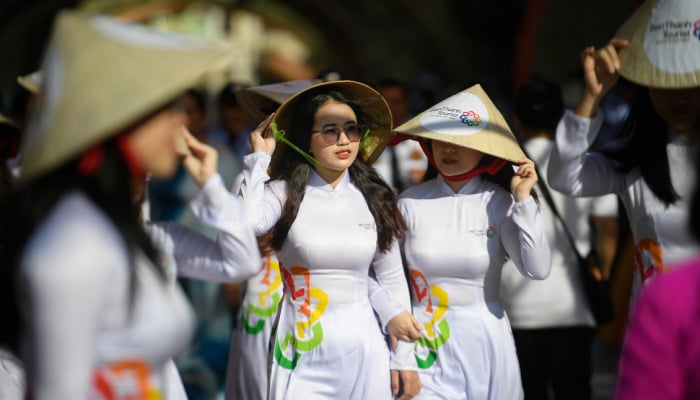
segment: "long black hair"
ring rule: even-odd
[[[363,195],[375,220],[377,231],[377,247],[384,252],[390,249],[394,238],[400,237],[405,229],[405,223],[398,208],[394,192],[379,176],[374,169],[358,156],[349,169],[350,177]],[[280,250],[296,217],[303,199],[310,172],[313,167],[305,158],[288,146],[280,146],[277,151],[281,152],[276,159],[280,161],[272,164],[270,175],[272,180],[284,180],[287,185],[287,199],[283,207],[282,214],[279,220],[266,237],[266,241],[272,249]],[[298,105],[293,112],[291,127],[286,133],[288,138],[303,151],[310,148],[311,132],[316,112],[320,106],[331,100],[346,104],[352,108],[360,126],[367,125],[366,116],[362,109],[362,105],[348,97],[340,91],[321,88],[304,93],[304,98],[299,99]]]
[[[611,160],[619,172],[627,173],[638,167],[643,179],[653,194],[667,206],[676,202],[680,198],[672,184],[668,156],[666,149],[668,141],[667,125],[653,107],[649,93],[648,88],[642,86],[634,85],[634,95],[629,114],[620,130],[620,138],[612,143],[603,146],[598,150]]]
[[[2,245],[2,271],[0,279],[0,307],[3,323],[0,332],[0,343],[12,349],[17,349],[19,327],[18,294],[17,287],[18,271],[24,249],[34,233],[62,199],[72,193],[82,193],[103,211],[123,240],[129,253],[131,299],[136,288],[135,275],[133,271],[135,256],[139,251],[149,258],[160,276],[165,280],[165,274],[160,265],[157,251],[139,222],[139,207],[134,201],[134,179],[128,167],[127,162],[115,139],[109,139],[103,145],[103,158],[101,168],[93,174],[87,175],[79,172],[78,159],[71,160],[61,167],[17,188],[2,207],[2,224],[0,228],[0,241]]]

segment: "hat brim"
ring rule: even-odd
[[[365,122],[369,132],[363,139],[359,154],[363,161],[372,164],[379,156],[384,149],[390,137],[392,126],[392,118],[390,109],[384,98],[375,90],[369,86],[355,81],[344,80],[319,83],[301,91],[288,99],[278,108],[273,120],[277,125],[279,130],[290,132],[294,114],[297,108],[309,92],[317,92],[336,90],[342,93],[360,105],[367,119]],[[272,165],[276,165],[276,156],[282,152],[276,151],[273,155]],[[283,142],[278,144],[284,146]]]
[[[320,80],[299,80],[245,88],[240,89],[236,92],[237,100],[240,105],[256,123],[260,123],[272,113],[276,111],[281,104],[297,93],[314,85],[323,82]]]
[[[656,0],[647,0],[629,17],[616,33],[615,37],[628,40],[630,44],[625,48],[620,50],[620,75],[632,82],[642,86],[666,89],[676,89],[696,87],[700,87],[700,68],[686,73],[674,73],[661,70],[652,61],[645,48],[645,38],[647,34],[654,35],[648,32],[651,18],[660,2]],[[687,53],[680,51],[675,51],[672,57],[665,57],[655,56],[657,64],[667,63],[670,67],[674,65],[682,65],[687,63]],[[696,51],[700,53],[700,40],[692,37],[693,43],[697,46]],[[657,44],[647,46],[661,46]]]
[[[483,153],[515,163],[526,157],[517,140],[502,115],[483,90],[480,85],[475,85],[454,95],[431,107],[395,129],[395,132],[429,140],[436,140],[479,151]],[[458,115],[470,107],[460,102],[456,104],[448,103],[452,100],[465,96],[473,98],[478,98],[485,114],[488,118],[485,126],[479,128],[476,133],[455,118],[437,120],[430,118],[430,114],[439,109],[445,104],[450,104],[450,110],[459,109]]]

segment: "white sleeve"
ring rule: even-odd
[[[384,253],[378,250],[374,258],[372,265],[378,284],[391,296],[387,297],[393,300],[406,310],[410,310],[411,306],[407,280],[404,274],[398,241],[394,239],[391,249]],[[417,370],[417,366],[413,351],[414,347],[413,343],[404,342],[399,339],[397,349],[391,351],[391,369],[396,370]],[[391,314],[386,311],[379,311],[387,316]],[[391,309],[391,302],[387,302],[387,303]]]
[[[256,152],[248,155],[243,158],[243,179],[240,184],[240,188],[238,195],[243,201],[245,218],[254,227],[256,235],[261,235],[269,231],[277,222],[281,216],[286,194],[281,181],[272,183],[280,183],[273,188],[265,184],[269,179],[267,169],[271,161],[271,156],[264,152]]]
[[[226,189],[220,175],[217,174],[207,182],[190,204],[193,214],[205,224],[217,229],[217,239],[214,241],[186,227],[171,223],[147,223],[146,228],[155,244],[174,264],[179,276],[219,282],[237,282],[246,280],[258,272],[260,256],[257,240],[252,228],[244,220],[239,200]]]
[[[594,217],[618,217],[618,199],[617,195],[611,194],[592,199],[592,206],[591,215]]]
[[[380,285],[376,278],[373,268],[370,268],[369,273],[370,271],[368,282],[368,294],[371,305],[376,314],[383,332],[383,333],[387,334],[386,325],[397,315],[404,311],[408,311],[402,304],[393,298],[389,292]]]
[[[129,269],[126,253],[114,251],[121,241],[116,235],[87,229],[82,235],[73,235],[69,232],[62,233],[81,242],[59,249],[50,243],[28,253],[22,264],[22,283],[23,296],[27,305],[25,339],[29,352],[24,357],[28,368],[28,388],[34,400],[67,399],[86,399],[91,387],[95,357],[94,352],[106,295]],[[112,246],[104,243],[114,240]]]
[[[549,185],[556,190],[568,195],[579,197],[597,196],[622,191],[625,185],[625,177],[623,173],[617,171],[610,161],[603,155],[599,153],[587,153],[599,131],[603,121],[602,112],[598,112],[592,119],[577,116],[569,109],[557,126],[555,145],[550,156],[547,174]]]
[[[531,279],[540,280],[544,279],[549,275],[551,268],[551,256],[549,244],[542,223],[539,207],[532,196],[525,200],[513,203],[508,210],[507,214],[500,226],[502,244],[515,265],[523,276]]]

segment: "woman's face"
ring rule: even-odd
[[[342,171],[350,167],[357,157],[359,149],[359,141],[361,137],[355,113],[349,105],[332,100],[328,100],[317,109],[312,127],[310,151],[313,155],[322,165],[335,171]],[[342,131],[338,136],[337,131]]]
[[[129,143],[134,154],[144,171],[158,178],[170,177],[176,170],[178,159],[175,150],[175,136],[180,128],[186,121],[186,116],[183,111],[173,108],[166,108],[152,116],[137,126],[129,135]]]
[[[434,140],[430,143],[432,144],[433,157],[437,167],[445,176],[451,176],[460,175],[468,172],[477,167],[484,154],[476,150],[471,149],[444,142]]]
[[[696,135],[700,127],[700,87],[688,89],[661,89],[649,88],[649,93],[652,104],[654,108],[661,118],[668,124],[671,129],[684,136]]]

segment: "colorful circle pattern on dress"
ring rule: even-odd
[[[431,367],[435,362],[437,358],[437,350],[441,346],[450,338],[450,328],[448,322],[444,317],[449,303],[448,295],[445,290],[436,285],[429,285],[425,276],[419,270],[413,269],[410,272],[410,281],[415,297],[421,304],[425,303],[425,307],[424,311],[431,316],[430,320],[423,322],[427,334],[416,341],[416,360],[419,368],[424,369]]]
[[[328,296],[326,292],[319,288],[311,286],[309,270],[305,267],[296,266],[289,268],[281,268],[288,293],[293,301],[303,296],[304,302],[295,311],[303,316],[296,324],[296,333],[286,332],[281,340],[279,334],[275,343],[274,356],[280,366],[287,369],[294,369],[303,353],[311,350],[319,346],[323,339],[323,330],[320,320],[325,311],[328,304]],[[297,289],[294,276],[303,276],[304,287]],[[312,299],[315,299],[315,307],[312,306]]]
[[[255,303],[249,303],[244,305],[242,316],[242,326],[244,331],[249,334],[254,335],[258,334],[263,331],[265,325],[277,312],[281,297],[280,290],[282,283],[281,275],[279,267],[279,262],[268,256],[263,262],[259,284],[265,289],[250,297],[256,300]],[[255,319],[255,324],[250,323]]]

